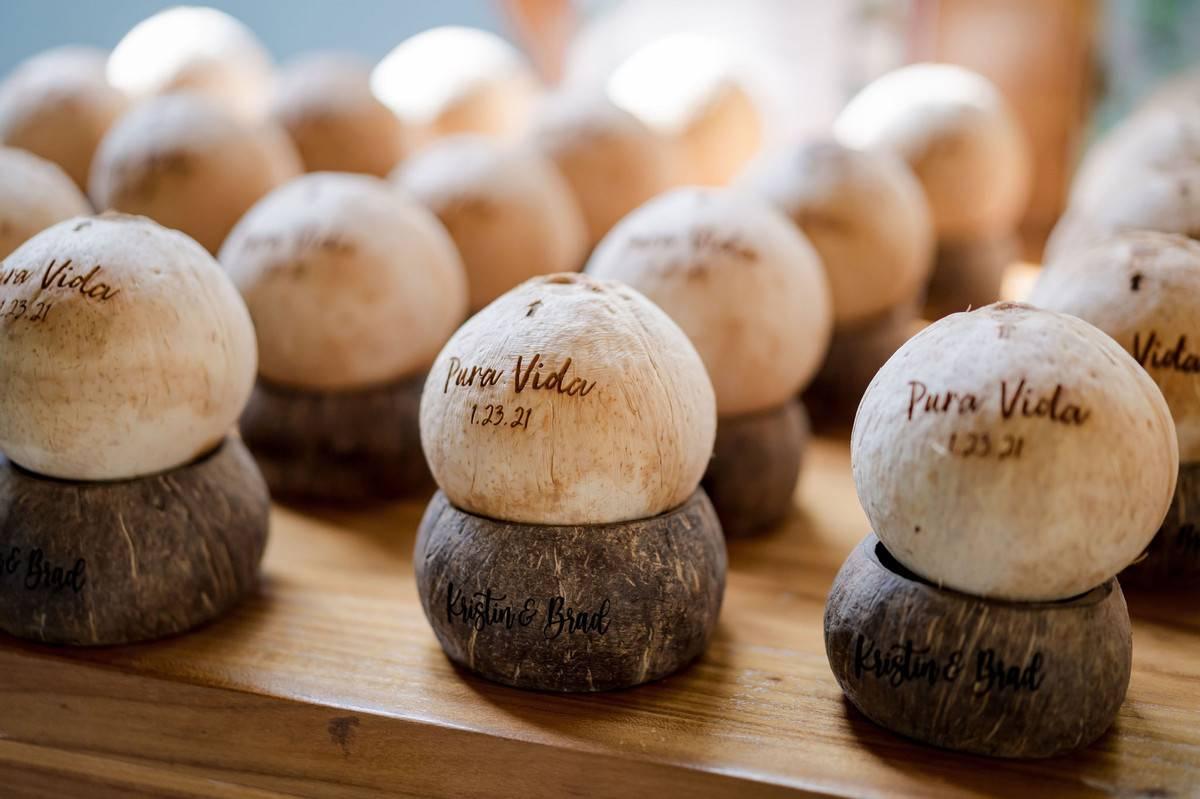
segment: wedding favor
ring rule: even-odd
[[[1109,727],[1125,695],[1131,667],[1131,625],[1116,575],[1142,553],[1168,512],[1178,467],[1177,438],[1166,401],[1146,372],[1110,337],[1075,317],[1013,304],[998,304],[944,318],[909,341],[881,368],[862,401],[852,435],[852,468],[860,500],[875,531],[851,556],[837,576],[825,609],[826,648],[833,672],[851,702],[870,719],[897,732],[938,746],[1000,756],[1041,758],[1089,744]]]
[[[453,662],[493,680],[519,687],[555,691],[597,691],[630,686],[667,676],[702,654],[714,629],[724,589],[726,556],[721,526],[699,483],[712,450],[716,423],[715,396],[701,359],[682,331],[656,306],[628,286],[576,273],[533,278],[490,304],[458,330],[435,361],[421,399],[421,439],[439,490],[420,524],[414,562],[421,603],[438,639]]]
[[[0,629],[22,637],[53,643],[95,645],[131,643],[181,632],[223,614],[255,586],[267,533],[269,502],[266,487],[248,452],[231,430],[253,384],[256,350],[250,318],[235,289],[213,258],[189,238],[143,218],[109,215],[69,219],[35,236],[4,260],[0,276],[0,434],[0,555]]]
[[[815,250],[787,218],[759,197],[729,189],[680,188],[651,201],[620,222],[597,248],[586,268],[590,275],[627,282],[667,312],[691,339],[707,368],[715,390],[719,419],[714,456],[703,481],[728,535],[755,533],[779,521],[790,510],[808,434],[808,420],[797,396],[819,367],[829,342],[832,315],[828,286]]]
[[[602,95],[581,91],[550,96],[537,114],[530,136],[534,147],[551,159],[568,183],[582,213],[587,229],[590,249],[627,213],[669,188],[676,182],[678,166],[675,151],[664,136],[654,131],[631,114],[615,106]]]
[[[950,64],[917,64],[890,72],[864,88],[845,108],[834,125],[838,139],[851,147],[891,151],[905,160],[919,179],[928,200],[937,237],[936,258],[926,302],[926,315],[931,319],[997,301],[1005,268],[1020,255],[1016,232],[1030,192],[1032,177],[1031,157],[1021,128],[998,90],[982,76]]]
[[[414,134],[370,92],[370,69],[352,56],[325,52],[303,58],[281,70],[271,105],[271,117],[288,133],[296,147],[307,171],[341,171],[386,176],[414,145]]]
[[[767,198],[791,218],[817,250],[831,286],[835,330],[823,365],[805,396],[819,423],[848,425],[868,384],[880,367],[913,332],[932,264],[933,229],[923,190],[905,163],[889,153],[857,151],[831,141],[817,139],[758,160],[741,180],[741,184]]]
[[[125,111],[129,103],[125,94],[109,84],[105,76],[106,52],[85,47],[65,46],[45,51],[19,64],[0,85],[0,145],[18,147],[57,164],[82,190],[86,190],[91,161],[101,139],[117,117]]]
[[[467,272],[471,312],[477,311],[516,285],[533,276],[580,269],[587,254],[586,224],[566,182],[551,162],[530,147],[518,147],[480,136],[453,136],[434,143],[404,163],[393,174],[393,180],[434,212],[449,232],[460,253]]]
[[[1196,337],[1197,310],[1200,306],[1200,244],[1183,236],[1142,231],[1119,234],[1092,247],[1067,256],[1043,272],[1030,301],[1036,305],[1080,317],[1112,336],[1152,377],[1164,395],[1175,422],[1181,464],[1174,499],[1161,529],[1150,545],[1146,556],[1121,574],[1123,581],[1158,586],[1183,583],[1200,585],[1200,427],[1200,351]]]
[[[432,214],[379,178],[341,173],[313,173],[289,182],[256,204],[230,234],[219,258],[245,299],[257,333],[260,377],[241,419],[242,434],[258,460],[273,494],[289,498],[346,502],[397,497],[432,486],[419,443],[418,404],[426,373],[435,356],[466,314],[467,290],[462,264],[450,238]]]
[[[285,133],[274,126],[245,124],[201,96],[177,93],[146,101],[118,120],[104,138],[92,164],[89,192],[98,208],[145,215],[164,225],[186,233],[214,254],[237,221],[261,196],[301,171],[300,160]]]
[[[69,218],[90,213],[91,208],[87,200],[66,174],[55,164],[23,150],[0,146],[0,259],[5,258],[22,243],[52,225]]]

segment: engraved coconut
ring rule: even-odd
[[[432,367],[421,402],[421,440],[433,475],[452,504],[468,512],[495,519],[538,525],[593,525],[644,519],[680,506],[698,487],[712,450],[716,421],[714,391],[694,346],[665,313],[639,293],[619,283],[574,273],[532,278],[476,314],[449,341]]]
[[[1013,230],[1026,206],[1031,186],[1032,168],[1028,145],[1013,114],[998,90],[982,76],[960,67],[947,64],[917,64],[894,70],[871,83],[852,99],[835,122],[835,134],[842,143],[860,149],[882,149],[904,158],[920,181],[928,199],[937,235],[942,239],[981,239],[1007,234]]]
[[[140,217],[106,216],[65,220],[30,239],[4,260],[0,286],[0,373],[0,449],[13,461],[38,475],[75,480],[123,480],[178,467],[214,448],[229,433],[251,390],[257,353],[250,318],[235,288],[213,258],[191,239]]]
[[[292,138],[307,171],[343,171],[386,176],[413,146],[413,135],[394,114],[370,92],[370,68],[350,56],[334,53],[323,53],[302,58],[281,70],[271,105],[271,116]]]
[[[455,136],[436,142],[400,166],[393,175],[394,181],[433,211],[448,230],[460,253],[468,275],[471,311],[478,310],[523,281],[534,276],[580,269],[588,245],[585,223],[568,185],[549,160],[528,147],[516,147],[480,136]]]
[[[93,162],[89,191],[98,208],[148,216],[163,225],[185,232],[214,254],[238,219],[264,194],[300,172],[300,162],[288,138],[275,126],[255,126],[240,121],[203,97],[181,93],[148,100],[120,119],[105,137]]]
[[[602,95],[581,92],[555,95],[548,99],[539,110],[530,133],[534,147],[552,160],[571,188],[588,229],[589,246],[594,246],[623,216],[675,184],[677,168],[676,152],[665,138],[628,112],[615,106]]]
[[[86,188],[92,158],[103,136],[116,119],[128,108],[129,100],[125,94],[108,83],[105,73],[106,52],[91,48],[68,46],[45,51],[20,63],[0,85],[0,144],[23,149],[57,164],[82,190]]]
[[[1075,317],[1013,304],[998,304],[941,319],[908,342],[880,370],[861,402],[852,436],[852,464],[859,497],[877,535],[901,564],[932,583],[979,596],[1021,601],[1066,599],[1096,587],[1134,560],[1152,539],[1171,503],[1178,467],[1178,446],[1169,408],[1154,381],[1114,339]]]
[[[65,219],[91,213],[91,208],[87,200],[67,175],[53,163],[20,149],[0,147],[0,259],[5,258],[22,243],[43,230]]]

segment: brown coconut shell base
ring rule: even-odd
[[[826,651],[834,675],[850,701],[872,721],[895,732],[940,747],[986,755],[1029,758],[1047,757],[1089,745],[1110,726],[1125,696],[1131,669],[1131,625],[1121,588],[1114,578],[1080,597],[1059,602],[1019,603],[985,599],[934,587],[902,568],[873,534],[853,551],[837,576],[825,608]]]
[[[279,386],[259,379],[240,420],[240,432],[256,458],[274,497],[294,501],[339,504],[348,504],[389,500],[429,493],[435,487],[420,446],[419,407],[424,375],[364,390],[337,392],[316,392]]]
[[[414,560],[417,583],[424,612],[450,660],[490,680],[520,688],[560,692],[590,692],[624,688],[663,678],[687,665],[704,651],[717,623],[725,584],[726,552],[720,524],[706,495],[698,489],[680,508],[646,520],[587,526],[545,526],[500,522],[460,511],[439,490],[429,505],[419,529]]]
[[[1165,520],[1149,546],[1144,557],[1121,573],[1120,578],[1123,584],[1140,588],[1163,588],[1200,587],[1200,463],[1181,464],[1174,497]]]
[[[803,394],[803,401],[810,413],[813,429],[819,433],[848,434],[861,399],[874,376],[884,364],[914,333],[918,325],[916,303],[904,303],[885,313],[855,324],[835,328],[823,366]]]
[[[935,321],[950,314],[988,305],[1000,299],[1003,277],[1008,267],[1018,259],[1021,250],[1015,234],[988,239],[949,241],[945,240],[938,243],[934,266],[927,292],[924,314],[925,318]]]
[[[791,400],[778,408],[758,413],[719,418],[713,456],[702,482],[703,487],[710,497],[726,535],[730,537],[742,537],[762,532],[781,521],[791,509],[809,435],[809,422],[804,406],[797,400]]]
[[[77,482],[40,477],[0,458],[0,629],[20,637],[46,643],[92,646],[135,643],[180,633],[220,616],[256,587],[268,530],[269,499],[266,486],[250,454],[238,438],[229,437],[213,452],[185,466],[144,478],[110,482]]]

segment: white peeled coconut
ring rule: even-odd
[[[676,184],[678,168],[675,151],[667,140],[631,114],[615,106],[601,93],[578,91],[552,95],[541,107],[535,117],[530,134],[533,146],[552,160],[571,188],[588,228],[589,244],[593,247],[624,215]]]
[[[837,139],[852,148],[889,150],[907,162],[922,184],[929,203],[938,237],[944,240],[978,240],[1007,235],[1014,231],[1028,203],[1032,182],[1032,163],[1028,143],[1013,113],[997,88],[981,75],[955,65],[926,63],[907,66],[887,73],[862,89],[838,116],[834,128]]]
[[[1117,574],[1144,551],[1165,517],[1174,491],[1179,461],[1175,429],[1166,401],[1150,376],[1111,337],[1078,318],[1022,305],[1002,303],[942,318],[910,340],[877,373],[859,407],[852,435],[852,467],[859,498],[876,533],[900,563],[933,583],[978,596],[1015,601],[1061,600],[1086,592]]]
[[[738,183],[768,199],[794,222],[817,250],[829,281],[833,300],[835,326],[844,327],[871,320],[901,305],[913,302],[926,285],[932,265],[934,237],[930,213],[921,187],[906,164],[890,153],[854,150],[833,141],[817,138],[757,160]]]
[[[370,81],[375,96],[404,122],[432,137],[461,133],[474,133],[506,137],[516,136],[524,127],[539,91],[539,82],[526,57],[501,37],[484,30],[458,26],[443,26],[424,31],[405,40],[384,57],[373,70]]]
[[[260,375],[273,383],[317,391],[353,390],[381,384],[424,372],[467,313],[467,291],[464,271],[451,239],[431,213],[377,177],[341,173],[311,173],[282,186],[258,202],[236,226],[220,252],[220,260],[246,301],[258,338]]]
[[[1172,412],[1179,441],[1180,459],[1187,464],[1200,460],[1200,333],[1197,329],[1197,311],[1200,307],[1200,243],[1177,235],[1143,231],[1119,234],[1090,248],[1070,255],[1042,273],[1029,301],[1034,305],[1080,317],[1112,336],[1154,378]]]
[[[93,156],[104,134],[130,103],[125,94],[108,83],[105,73],[106,52],[92,48],[68,46],[45,51],[19,64],[0,85],[0,145],[21,148],[57,164],[80,188],[85,190]]]
[[[90,214],[92,209],[84,195],[65,173],[55,164],[23,150],[0,146],[0,259],[5,258],[21,244],[46,228],[71,217]]]
[[[336,53],[308,55],[281,70],[271,105],[271,117],[290,135],[308,172],[329,171],[355,172],[384,177],[404,158],[413,146],[413,135],[394,114],[370,92],[370,68],[353,57]]]
[[[627,286],[577,273],[537,277],[510,291],[469,320],[446,344],[431,371],[421,399],[421,442],[434,477],[451,502],[465,511],[510,522],[550,525],[607,524],[652,517],[681,505],[696,489],[712,454],[716,423],[715,396],[701,360],[685,334],[657,306]]]
[[[113,49],[107,64],[107,77],[112,85],[138,100],[167,93],[184,91],[200,93],[239,117],[254,121],[261,119],[266,111],[273,78],[273,64],[269,53],[251,30],[235,18],[218,9],[202,6],[175,6],[157,13],[136,24]]]
[[[144,102],[117,122],[103,140],[93,163],[89,191],[98,208],[148,216],[161,224],[187,233],[214,254],[239,218],[262,196],[301,171],[300,161],[286,135],[275,126],[246,124],[200,96],[182,94],[165,96]]]
[[[448,230],[461,255],[467,272],[471,311],[477,310],[532,276],[580,269],[586,253],[587,235],[584,220],[567,183],[551,162],[529,147],[516,147],[485,136],[448,136],[416,154],[393,173],[394,181],[433,211]]]
[[[800,232],[780,212],[755,195],[728,189],[690,187],[673,190],[640,207],[615,227],[595,251],[585,270],[595,277],[627,283],[661,307],[690,338],[702,358],[713,383],[720,416],[736,416],[776,408],[796,396],[806,386],[823,361],[831,336],[832,312],[828,286],[818,255]]]
[[[716,38],[694,33],[678,33],[658,39],[635,52],[616,69],[606,83],[611,100],[672,141],[678,149],[685,182],[707,185],[725,185],[759,152],[764,136],[764,124],[760,111],[727,47]]]
[[[129,479],[179,467],[216,446],[231,431],[251,391],[257,364],[253,326],[240,296],[216,261],[192,239],[140,217],[108,215],[68,219],[38,234],[4,260],[0,276],[0,372],[0,451],[29,471],[56,478],[91,481]]]

